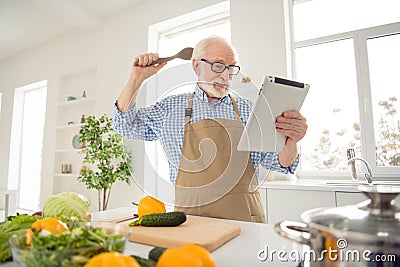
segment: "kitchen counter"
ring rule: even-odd
[[[212,252],[212,255],[218,266],[227,266],[231,267],[238,266],[298,266],[298,261],[293,256],[289,258],[289,255],[300,254],[308,248],[305,246],[299,245],[281,237],[275,232],[273,225],[253,223],[234,221],[230,221],[237,223],[241,226],[241,234]],[[92,220],[102,220],[134,213],[134,208],[119,208],[92,214]],[[153,247],[137,243],[128,242],[125,250],[125,254],[130,255],[132,254],[147,258],[148,251]],[[285,261],[279,260],[277,256],[279,251],[283,251],[287,253],[283,258]],[[10,262],[5,264],[0,265],[2,267],[16,267],[16,263]]]
[[[281,250],[285,251],[288,253],[294,250],[299,253],[302,253],[303,247],[279,236],[275,231],[273,225],[242,222],[238,222],[241,227],[241,234],[223,245],[211,253],[218,266],[227,266],[232,267],[236,266],[240,267],[245,266],[298,266],[297,262],[290,260],[287,255],[287,262],[277,260],[277,252]],[[125,254],[133,254],[147,258],[148,252],[152,247],[145,245],[129,242],[126,249]],[[275,252],[273,260],[269,259],[262,259],[270,254]],[[260,252],[265,251],[267,254]],[[261,259],[259,259],[259,253]]]
[[[289,190],[322,191],[330,191],[335,192],[339,191],[344,192],[360,192],[357,190],[357,186],[351,185],[345,186],[329,185],[323,184],[323,180],[335,180],[333,179],[293,179],[291,180],[281,180],[265,181],[261,186],[261,188],[272,189],[285,189]]]
[[[218,266],[227,266],[231,267],[238,266],[295,266],[299,264],[288,258],[288,262],[278,261],[276,252],[273,259],[258,260],[258,252],[267,250],[269,254],[273,251],[277,252],[282,250],[288,253],[294,250],[301,254],[303,250],[308,251],[308,247],[297,244],[279,236],[275,231],[273,225],[226,220],[218,219],[214,220],[219,220],[232,222],[240,224],[241,230],[241,234],[223,245],[211,253]],[[108,218],[113,218],[122,216],[128,214],[132,214],[136,212],[136,206],[129,208],[120,208],[93,214],[93,220],[104,220]],[[133,254],[147,258],[149,250],[153,247],[132,242],[128,242],[125,253],[129,255]],[[261,259],[265,258],[265,254],[261,254]]]

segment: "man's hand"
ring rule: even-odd
[[[135,57],[133,62],[132,65],[132,76],[139,81],[143,82],[146,79],[152,76],[157,73],[160,69],[166,65],[166,62],[156,65],[151,65],[154,61],[158,60],[159,56],[157,53],[147,53],[145,54],[139,55]]]
[[[276,123],[276,128],[278,132],[288,137],[286,144],[287,143],[291,144],[291,143],[295,144],[302,139],[305,135],[307,130],[307,126],[306,119],[297,111],[287,111],[277,118]]]
[[[305,135],[308,127],[305,118],[297,111],[286,111],[280,116],[276,120],[276,130],[283,135],[287,136],[287,140],[285,145],[283,149],[279,154],[279,160],[280,164],[284,167],[288,167],[294,162],[297,157],[298,153],[297,146],[297,142],[301,140]]]
[[[136,104],[136,98],[138,94],[139,89],[144,81],[158,72],[161,68],[165,66],[167,62],[162,63],[157,65],[150,65],[159,58],[158,53],[147,53],[135,57],[132,63],[131,72],[118,98],[117,105],[118,109],[122,112],[126,112],[135,102]]]

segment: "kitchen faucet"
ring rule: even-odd
[[[349,166],[350,165],[356,161],[357,160],[358,160],[364,163],[367,169],[368,173],[364,173],[366,174],[364,176],[368,183],[369,184],[371,184],[373,182],[372,179],[372,172],[369,163],[365,160],[363,158],[353,157],[354,158],[350,158],[347,162]],[[356,170],[352,168],[353,173]],[[353,178],[354,176],[356,174],[353,174]]]
[[[351,166],[352,180],[354,181],[358,181],[357,170],[356,172],[355,163],[354,161],[348,164]],[[347,148],[347,159],[349,160],[353,158],[355,158],[355,150],[353,148],[349,148],[348,150]]]

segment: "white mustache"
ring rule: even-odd
[[[226,83],[218,79],[210,81],[214,84],[218,85],[222,87],[224,87],[228,89],[229,89],[230,85],[229,87],[229,83]]]

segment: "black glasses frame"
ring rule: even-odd
[[[234,65],[226,65],[220,62],[212,62],[202,58],[201,61],[205,62],[211,65],[211,70],[216,73],[223,73],[227,68],[228,70],[229,75],[237,75],[240,71],[240,66]],[[224,66],[224,69],[216,67],[214,66]]]

